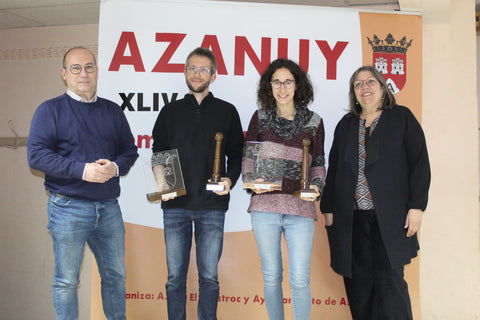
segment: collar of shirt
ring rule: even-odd
[[[373,131],[376,127],[379,121],[381,114],[380,114],[373,120],[369,127],[370,129],[370,136],[373,132]],[[363,119],[359,118],[360,122],[360,129],[364,131],[365,131],[366,127],[366,119]]]
[[[67,94],[72,98],[77,101],[87,103],[93,103],[97,101],[97,97],[96,92],[94,94],[92,98],[88,101],[85,99],[81,97],[74,92],[69,89],[67,89]]]

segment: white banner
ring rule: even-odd
[[[403,65],[400,91],[396,96],[399,102],[410,107],[417,116],[421,113],[421,17],[394,13],[370,13],[352,9],[289,5],[210,1],[118,0],[103,0],[101,4],[99,39],[99,95],[115,101],[122,106],[131,126],[141,157],[150,157],[152,143],[151,132],[159,111],[166,103],[182,98],[188,91],[183,73],[186,56],[196,47],[203,46],[212,49],[217,59],[217,79],[209,88],[215,96],[234,104],[239,112],[244,130],[257,107],[256,91],[261,72],[277,57],[289,58],[297,62],[309,73],[316,97],[310,108],[324,118],[326,160],[336,124],[347,111],[349,77],[360,65],[376,63],[376,59],[384,63],[387,55],[373,55],[374,46],[382,46],[383,42],[403,47],[402,56],[396,56]],[[142,163],[139,159],[128,175],[121,180],[122,191],[120,201],[126,224],[127,304],[127,318],[145,320],[162,318],[167,314],[165,284],[167,277],[163,236],[163,218],[159,203],[149,203],[146,198],[147,190]],[[247,209],[250,199],[239,180],[231,195],[230,207],[226,217],[224,249],[219,266],[220,295],[218,313],[219,319],[266,319],[260,263]],[[312,319],[349,319],[349,313],[342,278],[331,270],[327,237],[321,216],[316,225],[311,265]],[[198,280],[195,261],[195,254],[191,254],[187,283],[187,319],[195,319],[198,300]],[[418,271],[418,258],[406,270],[415,319],[420,319]],[[103,319],[98,274],[93,274],[91,319]],[[288,272],[283,282],[286,319],[292,319]],[[285,271],[288,265],[287,247],[283,241],[282,248]]]
[[[326,134],[325,147],[327,151],[331,144],[334,126],[346,111],[349,75],[362,63],[361,41],[358,11],[352,10],[299,6],[208,1],[136,1],[108,0],[101,3],[99,43],[99,95],[115,101],[124,108],[142,157],[148,156],[151,152],[151,132],[159,111],[164,104],[175,99],[180,99],[188,92],[183,73],[186,56],[195,48],[201,46],[209,47],[216,54],[218,66],[218,77],[209,89],[217,97],[233,103],[239,112],[244,130],[246,130],[251,116],[257,108],[256,90],[260,74],[271,61],[279,57],[287,57],[297,62],[308,71],[315,90],[315,99],[310,108],[324,119]],[[120,201],[126,222],[163,229],[163,220],[159,204],[147,202],[145,194],[147,193],[141,161],[137,161],[128,176],[122,180],[122,192]],[[240,180],[233,190],[225,228],[226,232],[251,230],[250,218],[246,211],[249,200]]]

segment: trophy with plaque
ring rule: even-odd
[[[243,189],[250,189],[275,190],[282,190],[283,168],[283,158],[281,154],[283,150],[278,144],[267,141],[263,142],[253,141],[248,141],[245,145],[245,153],[243,167]]]
[[[213,191],[224,191],[224,185],[218,183],[221,181],[221,144],[223,140],[223,135],[221,132],[217,132],[214,138],[216,142],[214,157],[214,161],[212,177],[210,181],[206,185],[206,190]]]
[[[316,190],[309,188],[310,184],[309,185],[308,172],[309,168],[308,161],[308,151],[310,143],[309,137],[302,140],[303,151],[302,158],[302,165],[300,185],[300,189],[293,192],[293,197],[304,198],[316,198]]]
[[[177,149],[173,149],[154,153],[149,160],[144,158],[143,165],[147,187],[147,199],[150,201],[154,201],[163,200],[180,196],[185,195],[186,192]]]

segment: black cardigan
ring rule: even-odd
[[[378,123],[369,140],[365,170],[376,211],[380,229],[391,265],[395,267],[409,263],[411,259],[417,255],[418,245],[417,235],[406,237],[405,220],[409,208],[425,210],[427,204],[430,181],[430,168],[425,138],[421,126],[408,108],[398,105],[382,112]],[[321,213],[333,213],[333,225],[327,228],[331,254],[331,266],[337,272],[346,276],[351,276],[352,253],[352,232],[354,199],[358,173],[358,139],[359,117],[347,113],[340,121],[335,130],[333,145],[330,151],[327,177],[321,204]]]

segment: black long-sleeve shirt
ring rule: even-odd
[[[230,178],[233,187],[238,179],[241,172],[241,166],[244,138],[239,116],[237,111],[233,105],[215,97],[210,93],[202,101],[200,105],[192,94],[188,94],[182,99],[166,105],[160,111],[152,132],[154,141],[152,151],[157,152],[172,149],[178,149],[181,166],[187,194],[168,201],[162,202],[162,208],[180,208],[192,210],[205,210],[228,209],[229,195],[220,196],[211,191],[206,191],[206,183],[212,176],[215,148],[216,142],[214,138],[217,132],[221,132],[223,136],[221,147],[221,176]]]

